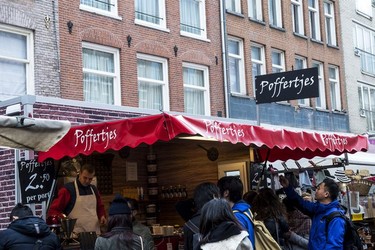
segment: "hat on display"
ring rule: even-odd
[[[335,172],[335,176],[336,176],[338,181],[343,183],[347,183],[351,182],[351,179],[350,178],[346,176],[345,171],[341,170],[336,170]]]
[[[109,209],[109,216],[111,216],[121,214],[131,214],[131,210],[128,205],[127,201],[125,198],[118,194],[117,193],[114,199],[111,203]]]
[[[335,176],[334,175],[333,177],[328,169],[324,169],[323,172],[326,178],[329,178],[335,180]]]

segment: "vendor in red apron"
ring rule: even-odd
[[[84,232],[92,232],[94,231],[98,234],[100,234],[100,224],[106,224],[107,222],[104,206],[97,188],[93,185],[91,183],[95,174],[95,170],[90,164],[85,164],[81,167],[79,175],[75,181],[66,184],[59,190],[57,198],[52,202],[47,216],[60,216],[64,217],[65,215],[69,218],[77,219],[73,232],[77,234]]]

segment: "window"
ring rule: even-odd
[[[273,50],[272,53],[272,73],[277,73],[285,71],[284,53],[284,52],[277,50]]]
[[[116,105],[121,105],[120,83],[119,62],[119,50],[113,48],[87,43],[83,43],[83,84],[84,100],[89,102],[102,103]]]
[[[304,28],[303,11],[302,0],[292,0],[291,2],[292,14],[293,32],[304,35]]]
[[[355,48],[361,60],[361,70],[368,73],[373,74],[375,74],[375,33],[374,31],[360,25],[356,24],[354,29],[355,35],[354,33],[355,41]]]
[[[329,69],[329,76],[330,90],[330,94],[331,100],[332,110],[341,111],[341,99],[339,82],[338,69],[336,66],[329,66],[328,71]]]
[[[28,94],[34,94],[34,56],[33,47],[34,49],[33,33],[28,30],[16,28],[0,25],[0,87],[0,101]]]
[[[281,4],[281,0],[269,0],[269,11],[270,25],[277,27],[282,27],[282,15]]]
[[[80,9],[88,11],[97,13],[102,15],[113,16],[117,16],[118,14],[118,9],[117,0],[80,0]]]
[[[326,36],[326,40],[327,44],[335,46],[337,45],[336,42],[336,32],[335,27],[334,10],[334,6],[332,2],[328,1],[324,2],[324,8],[325,22]]]
[[[323,63],[314,61],[312,64],[312,67],[317,67],[318,69],[319,87],[319,97],[316,98],[316,107],[319,108],[325,109],[327,108],[326,105],[325,88],[323,72]]]
[[[365,116],[367,120],[367,127],[368,131],[375,131],[375,87],[369,85],[362,84],[358,85],[359,98],[361,110],[360,114],[362,115],[360,116]]]
[[[263,21],[262,5],[262,1],[264,0],[249,0],[248,3],[248,7],[249,17],[252,19],[256,20]]]
[[[184,35],[194,37],[200,39],[206,39],[206,28],[205,5],[205,0],[180,0],[180,16],[181,34]]]
[[[209,90],[208,69],[206,66],[196,65],[197,64],[183,63],[183,71],[184,93],[184,102],[185,112],[190,114],[205,115],[210,115],[210,105]]]
[[[240,0],[226,0],[226,9],[233,12],[240,13],[241,13],[241,5]]]
[[[372,0],[356,0],[356,11],[361,14],[368,18],[371,18],[372,16]]]
[[[255,97],[256,90],[255,92],[255,77],[259,75],[263,75],[266,73],[265,60],[264,46],[256,44],[252,44],[251,49],[252,72],[253,92]]]
[[[310,0],[308,1],[309,7],[308,5],[309,12],[309,16],[310,34],[311,38],[316,39],[314,40],[320,41],[321,39],[321,35],[319,19],[319,7],[318,0]]]
[[[245,84],[244,67],[243,43],[243,41],[239,39],[229,38],[228,43],[229,65],[229,76],[231,92],[234,93],[246,94]]]
[[[162,29],[166,29],[166,23],[165,4],[165,0],[135,0],[135,23],[148,26],[155,28]]]
[[[295,61],[294,69],[297,70],[305,69],[307,66],[307,62],[306,58],[298,56],[296,56]],[[299,99],[298,102],[299,105],[308,106],[310,105],[310,101],[309,98],[304,98],[306,99]]]
[[[160,110],[169,111],[169,94],[168,79],[167,64],[167,60],[162,58],[140,54],[138,54],[137,57],[138,90],[139,96],[139,108],[155,109]]]

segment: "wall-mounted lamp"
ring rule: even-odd
[[[127,37],[128,48],[129,46],[130,48],[131,44],[132,38],[129,34]]]
[[[69,34],[72,34],[73,22],[72,21],[68,21],[67,23]]]
[[[217,66],[218,64],[218,56],[215,56],[215,62]]]
[[[175,57],[177,57],[178,48],[176,44],[173,49],[174,51]]]

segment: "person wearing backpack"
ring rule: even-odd
[[[309,250],[336,250],[344,250],[344,238],[346,222],[342,217],[337,217],[332,220],[326,228],[326,218],[330,213],[337,211],[344,216],[345,212],[340,205],[339,201],[337,199],[340,191],[336,182],[329,178],[325,178],[317,187],[315,197],[316,202],[311,202],[303,199],[294,189],[289,183],[289,182],[284,176],[280,176],[280,183],[283,187],[284,191],[289,199],[294,202],[297,208],[312,219],[312,223],[310,231],[308,247]]]

